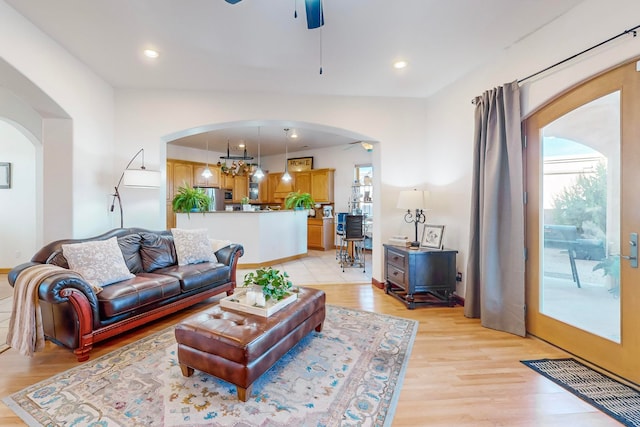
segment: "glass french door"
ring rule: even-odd
[[[524,124],[527,138],[526,163],[526,182],[528,198],[526,213],[526,235],[528,254],[526,270],[527,331],[579,357],[629,380],[640,384],[640,271],[637,260],[640,228],[640,141],[640,74],[634,61],[596,77],[558,97],[529,117]]]

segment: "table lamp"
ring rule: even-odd
[[[426,207],[425,201],[428,195],[428,191],[419,191],[415,189],[413,190],[404,190],[400,191],[398,199],[397,208],[402,209],[406,209],[406,213],[404,217],[405,222],[410,223],[414,222],[415,230],[415,240],[410,244],[412,248],[416,249],[420,247],[420,243],[418,239],[418,223],[425,223],[426,218],[423,211]],[[412,209],[415,209],[415,214],[412,214]]]

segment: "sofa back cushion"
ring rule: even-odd
[[[142,267],[145,272],[151,272],[157,269],[177,264],[177,258],[173,241],[172,236],[168,234],[158,234],[144,231],[139,233],[141,237],[140,248],[140,254],[142,262]]]
[[[143,273],[143,267],[140,253],[142,237],[138,233],[119,237],[118,238],[118,244],[122,253],[126,264],[130,272],[134,274]]]

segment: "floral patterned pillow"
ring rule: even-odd
[[[172,228],[171,231],[173,238],[179,265],[195,264],[196,263],[217,261],[210,242],[208,238],[206,229],[182,229]]]
[[[102,286],[136,277],[128,269],[121,251],[116,236],[107,240],[97,241],[91,241],[73,244],[62,244],[63,256],[67,259],[70,269],[79,273],[94,289],[96,293],[102,290]]]

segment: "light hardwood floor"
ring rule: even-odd
[[[477,319],[464,318],[462,307],[422,307],[409,311],[398,301],[369,284],[349,284],[317,285],[309,285],[324,290],[328,296],[326,303],[414,319],[419,322],[419,328],[406,373],[392,426],[585,426],[619,426],[618,422],[518,362],[527,359],[567,357],[566,353],[536,339],[518,337],[484,328]],[[75,358],[70,351],[47,342],[45,351],[32,358],[20,356],[12,349],[0,354],[0,398],[77,365]],[[91,353],[93,359],[131,342],[176,323],[185,317],[216,303],[216,298],[97,345]],[[0,426],[25,425],[4,404],[0,403]]]

